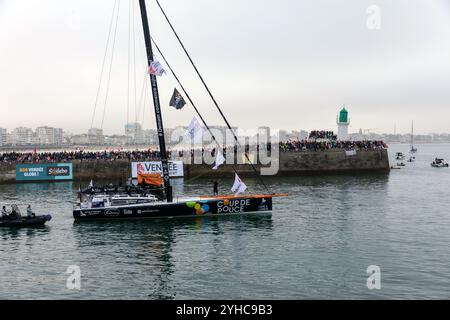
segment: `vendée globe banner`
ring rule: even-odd
[[[132,178],[137,178],[138,172],[147,173],[158,173],[162,174],[162,165],[160,161],[152,161],[148,162],[132,162]],[[169,171],[169,177],[184,177],[183,163],[182,161],[168,161]]]
[[[22,164],[16,165],[16,181],[51,181],[72,180],[73,178],[72,163],[48,163],[44,164]]]

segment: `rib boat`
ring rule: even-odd
[[[439,168],[448,168],[449,166],[449,165],[444,159],[436,158],[431,164],[432,167]]]
[[[41,226],[45,225],[46,222],[51,220],[51,215],[40,215],[42,216],[37,216],[33,218],[8,219],[0,219],[0,227],[28,227]]]
[[[51,215],[37,215],[33,217],[25,217],[21,215],[19,207],[17,204],[12,204],[11,206],[14,213],[19,216],[18,218],[14,217],[10,217],[13,215],[11,212],[9,217],[4,218],[0,218],[0,227],[28,227],[43,226],[48,221],[52,219]]]

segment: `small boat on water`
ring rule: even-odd
[[[0,227],[30,227],[43,226],[48,221],[52,219],[51,215],[33,215],[32,217],[22,216],[19,207],[15,204],[11,205],[12,209],[12,213],[9,213],[8,217],[4,217],[0,218]]]
[[[51,215],[40,215],[42,216],[37,216],[33,218],[29,218],[9,219],[0,219],[0,227],[30,227],[41,226],[45,225],[46,222],[51,220]]]
[[[411,134],[411,140],[410,149],[410,153],[415,153],[419,150],[415,147],[414,146],[414,121],[412,121]]]
[[[397,164],[398,167],[402,167],[406,166],[406,164],[402,162],[398,163]]]
[[[449,167],[449,164],[445,162],[445,160],[444,159],[436,158],[431,164],[432,167],[439,168],[445,168]]]
[[[405,155],[401,152],[397,152],[395,155],[395,159],[398,160],[403,160],[405,159]]]

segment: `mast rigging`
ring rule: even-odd
[[[164,130],[159,96],[156,76],[153,74],[149,74],[150,78],[155,114],[158,135],[161,159],[164,185],[166,198],[167,202],[173,202],[172,189],[170,184],[170,180],[168,164],[168,160],[165,142]],[[149,25],[145,0],[139,0],[142,21],[147,55],[147,64],[150,65],[154,58],[153,53]]]
[[[167,22],[173,32],[179,43],[186,55],[194,69],[213,102],[216,108],[222,117],[225,123],[230,131],[233,135],[236,145],[241,146],[238,139],[231,126],[210,90],[195,64],[192,59],[187,50],[173,26],[161,5],[158,0],[156,2]],[[246,159],[251,166],[256,175],[266,190],[270,193],[270,191],[257,171],[254,165],[248,156],[247,152],[244,152]]]

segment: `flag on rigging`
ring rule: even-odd
[[[190,136],[191,137],[191,141],[192,143],[200,141],[198,140],[203,137],[204,130],[202,126],[200,124],[195,116],[194,116],[189,125],[187,129],[187,130],[186,134]]]
[[[170,100],[169,106],[175,107],[177,109],[182,109],[186,103],[181,95],[176,88],[175,88],[172,96]]]
[[[162,76],[165,71],[160,63],[160,62],[156,61],[156,60],[151,62],[149,67],[148,68],[148,73],[151,75]]]
[[[215,164],[213,168],[211,169],[216,170],[217,170],[219,166],[223,164],[225,161],[225,159],[221,151],[218,150],[217,153],[215,161]]]
[[[240,179],[238,175],[235,172],[235,180],[233,185],[231,189],[231,191],[235,193],[235,195],[237,195],[243,192],[247,189],[247,187],[244,182]]]

